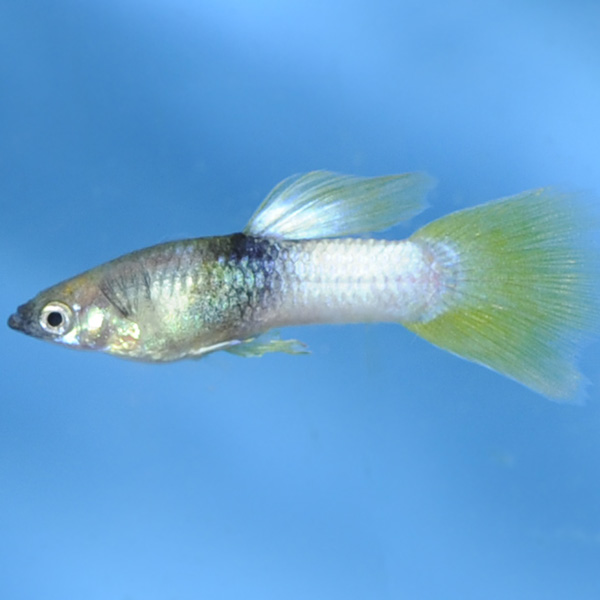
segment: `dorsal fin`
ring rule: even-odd
[[[426,207],[425,195],[433,186],[433,180],[423,172],[370,178],[336,174],[328,171],[315,171],[290,177],[278,184],[261,204],[250,220],[244,231],[247,235],[292,239],[305,239],[342,236],[382,230],[416,215]]]

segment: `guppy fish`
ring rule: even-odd
[[[47,289],[22,306],[8,320],[9,327],[41,339],[81,349],[103,351],[120,357],[155,362],[172,361],[223,350],[246,356],[259,356],[269,352],[303,353],[303,344],[263,333],[285,326],[322,323],[397,322],[442,348],[508,376],[554,400],[576,400],[584,379],[574,364],[578,351],[598,325],[598,304],[595,289],[597,270],[581,238],[587,226],[585,211],[575,198],[549,189],[536,190],[451,214],[423,227],[406,240],[398,241],[344,237],[385,229],[422,211],[432,180],[420,173],[368,178],[317,171],[283,180],[265,199],[241,234],[169,242],[130,253]]]

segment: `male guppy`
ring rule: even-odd
[[[267,352],[303,352],[302,343],[262,335],[276,327],[321,323],[398,322],[438,346],[496,370],[555,400],[573,400],[580,394],[583,378],[574,363],[580,348],[596,327],[599,313],[595,290],[596,271],[592,255],[580,238],[588,221],[577,199],[548,189],[536,190],[451,214],[423,227],[406,240],[395,241],[341,237],[381,230],[421,212],[431,180],[423,174],[362,178],[317,171],[283,180],[266,198],[242,233],[166,243],[128,254],[43,291],[9,318],[9,326],[32,336],[82,349],[99,350],[126,358],[160,362],[200,356],[221,349],[247,356],[259,356]]]

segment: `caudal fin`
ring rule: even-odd
[[[549,398],[559,401],[574,401],[581,398],[584,379],[576,365],[576,359],[583,344],[599,329],[598,264],[586,240],[593,225],[579,199],[550,189],[540,189],[454,213],[429,224],[415,233],[410,240],[427,245],[436,257],[441,257],[441,306],[432,319],[416,322],[404,323],[409,329],[442,348],[489,367],[518,381]]]

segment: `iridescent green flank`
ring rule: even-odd
[[[103,297],[124,317],[138,324],[139,330],[135,345],[129,344],[121,354],[119,343],[106,348],[112,353],[143,360],[162,361],[176,360],[188,356],[201,356],[216,349],[226,349],[246,338],[256,334],[263,314],[268,311],[281,286],[281,278],[275,266],[279,256],[279,245],[274,241],[237,234],[227,236],[186,240],[163,244],[129,254],[100,268],[99,287]]]
[[[444,299],[448,310],[429,322],[404,323],[409,328],[438,346],[503,373],[555,400],[575,400],[581,395],[582,377],[575,364],[581,345],[598,326],[597,265],[584,239],[591,222],[577,200],[551,190],[538,190],[452,214],[426,226],[410,238],[434,245],[442,244],[457,253],[456,279]]]

